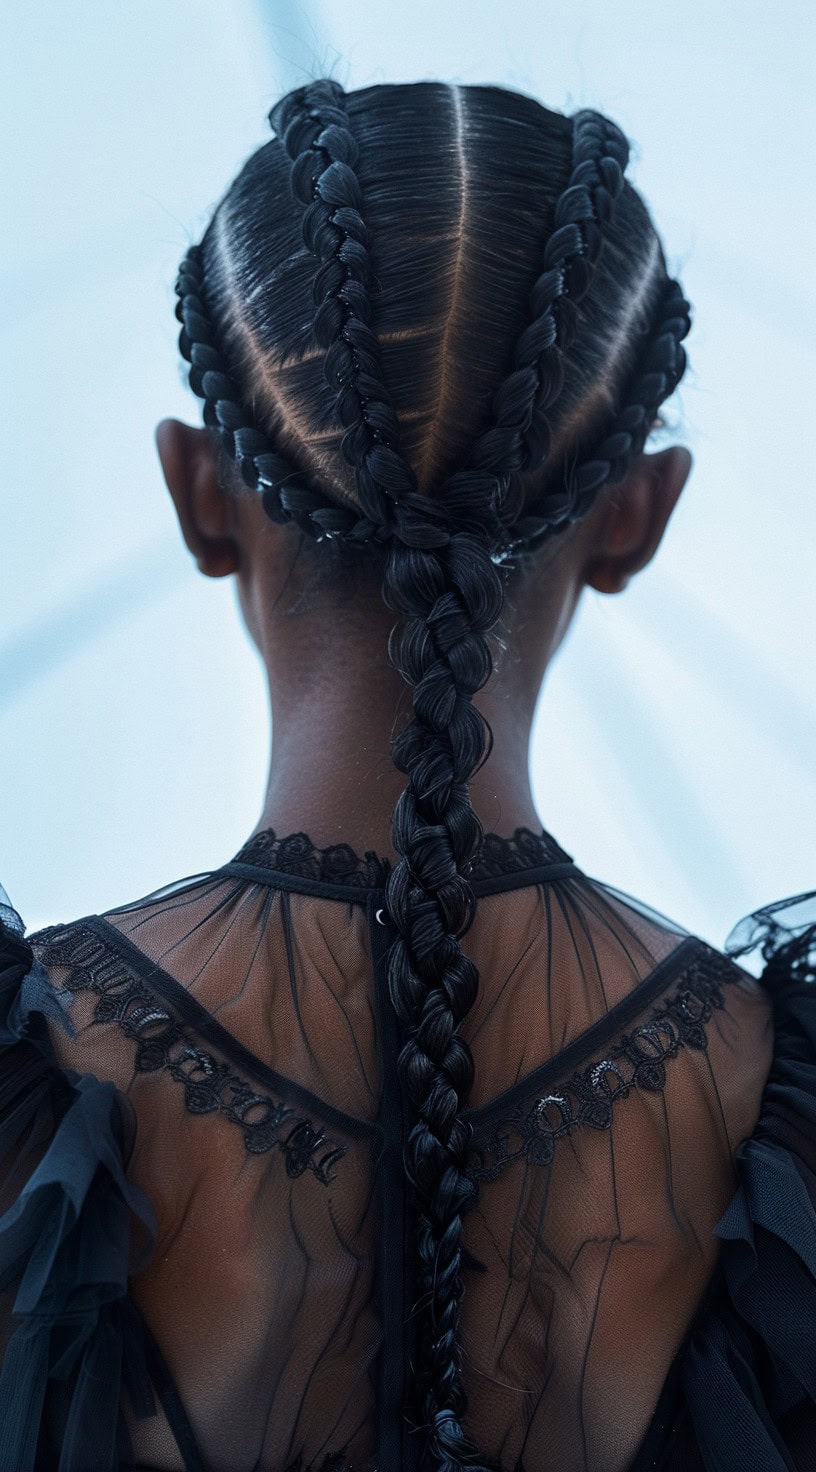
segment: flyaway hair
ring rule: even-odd
[[[385,908],[396,935],[388,956],[388,990],[400,1030],[399,1076],[409,1126],[404,1157],[417,1256],[415,1422],[422,1439],[421,1466],[434,1472],[489,1465],[467,1434],[458,1333],[463,1285],[462,1219],[475,1203],[478,1186],[466,1172],[470,1134],[465,1112],[474,1079],[473,1057],[459,1030],[477,996],[480,976],[460,944],[477,907],[466,866],[485,835],[470,803],[468,783],[489,752],[491,733],[472,700],[493,671],[490,637],[501,615],[506,579],[516,560],[588,513],[602,487],[620,482],[685,370],[690,305],[670,274],[646,207],[625,178],[630,146],[615,123],[589,108],[567,118],[504,88],[420,84],[372,87],[348,94],[333,80],[317,80],[286,95],[269,114],[275,137],[250,158],[180,268],[177,286],[181,350],[209,427],[274,522],[292,522],[316,542],[337,540],[382,559],[382,597],[398,617],[388,654],[412,689],[413,716],[392,742],[392,760],[407,779],[393,814],[392,843],[400,858],[388,879]]]

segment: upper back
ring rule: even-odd
[[[389,931],[371,855],[335,873],[311,852],[280,867],[282,849],[256,840],[236,864],[110,914],[40,933],[33,946],[77,1030],[72,1038],[52,1028],[60,1062],[114,1081],[131,1099],[137,1126],[129,1172],[156,1207],[159,1240],[151,1264],[133,1280],[133,1296],[163,1350],[204,1455],[216,1466],[248,1468],[323,1467],[322,1456],[342,1453],[341,1467],[373,1468],[397,1422],[396,1405],[410,1388],[412,1306],[418,1292],[402,1160],[406,1132],[398,1076],[401,1036],[385,991]],[[461,1029],[474,1055],[475,1080],[467,1111],[477,1202],[465,1216],[461,1344],[472,1434],[500,1466],[624,1469],[643,1437],[663,1380],[717,1260],[716,1223],[735,1187],[734,1152],[756,1121],[773,1042],[770,1001],[757,981],[706,944],[577,871],[561,851],[513,853],[510,846],[482,876],[477,916],[461,943],[479,966],[480,992]],[[137,1427],[143,1458],[170,1456],[167,1428],[156,1418]],[[410,1467],[410,1438],[394,1454]]]

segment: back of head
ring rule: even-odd
[[[392,758],[407,780],[394,812],[392,840],[400,859],[389,879],[386,909],[394,934],[388,961],[389,990],[402,1030],[400,1074],[409,1125],[404,1161],[415,1215],[420,1361],[415,1367],[425,1466],[448,1469],[480,1463],[466,1432],[457,1338],[462,1286],[461,1216],[474,1205],[475,1184],[467,1177],[468,1131],[462,1116],[474,1076],[471,1053],[458,1031],[478,992],[478,974],[460,944],[476,907],[466,868],[484,834],[467,795],[469,780],[485,758],[491,734],[472,700],[492,673],[490,635],[500,616],[506,582],[519,560],[588,512],[601,488],[621,480],[684,370],[689,310],[642,200],[624,179],[629,146],[616,124],[588,109],[568,118],[504,88],[424,84],[372,87],[346,95],[336,82],[322,79],[286,95],[269,115],[276,136],[249,158],[181,267],[178,284],[182,352],[237,494],[258,494],[273,521],[292,521],[330,557],[379,569],[385,602],[401,618],[389,653],[413,689],[413,719],[393,742]]]

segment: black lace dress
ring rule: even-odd
[[[382,907],[387,860],[263,832],[230,863],[121,909],[25,937],[14,910],[4,909],[0,950],[0,1465],[11,1472],[121,1468],[225,1472],[397,1472],[417,1466],[412,1400],[414,1268],[401,1165],[404,1125],[395,1062],[400,1040],[384,984],[390,931]],[[579,870],[548,834],[519,829],[511,840],[488,835],[470,870],[481,903],[463,943],[481,971],[479,999],[463,1026],[477,1066],[469,1113],[478,1201],[465,1220],[466,1263],[461,1336],[468,1428],[486,1461],[506,1472],[802,1472],[816,1463],[816,895],[785,902],[746,920],[733,936],[734,955],[760,945],[765,968],[758,980],[734,960]]]

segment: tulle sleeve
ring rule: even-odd
[[[126,1176],[134,1129],[132,1110],[114,1084],[58,1067],[49,1042],[49,1028],[60,1026],[72,1033],[69,1014],[24,937],[22,922],[0,889],[0,1354],[0,1416],[4,1466],[19,1472],[46,1466],[69,1472],[129,1465],[131,1446],[119,1402],[124,1389],[135,1416],[151,1414],[155,1409],[144,1357],[141,1322],[128,1296],[128,1276],[147,1265],[155,1244],[156,1222],[148,1199]]]
[[[721,1242],[717,1291],[691,1332],[682,1364],[685,1399],[705,1469],[780,1472],[816,1467],[816,892],[775,903],[741,921],[728,938],[725,949],[736,959],[758,950],[764,966],[759,979],[773,997],[774,1049],[756,1126],[736,1151],[740,1184],[714,1229]]]

